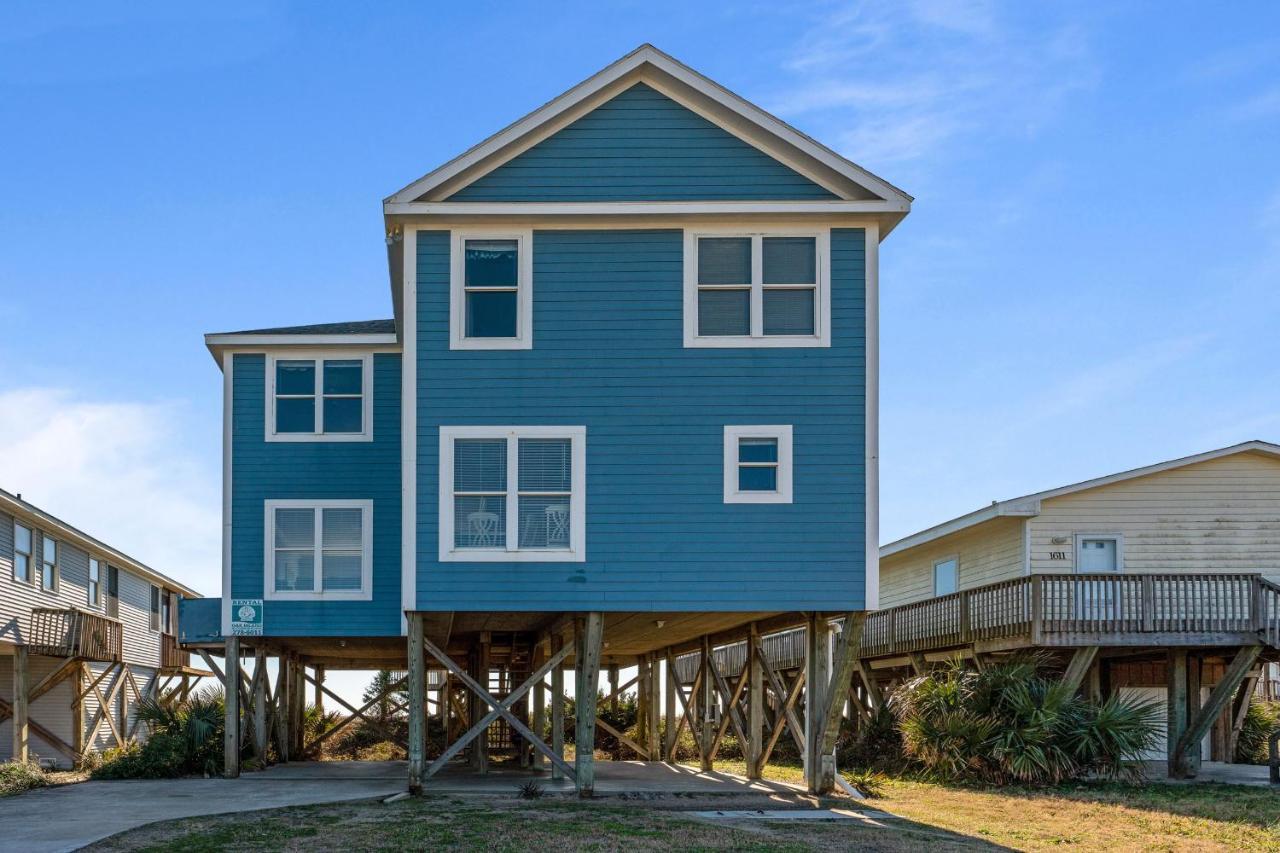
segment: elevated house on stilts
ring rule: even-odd
[[[753,777],[782,736],[801,745],[812,791],[835,785],[834,740],[858,658],[857,645],[860,612],[876,605],[877,301],[879,244],[911,209],[905,193],[647,44],[384,201],[393,318],[377,321],[263,329],[207,336],[225,387],[224,576],[221,600],[184,603],[184,643],[219,669],[228,686],[226,771],[235,776],[242,745],[290,759],[311,754],[300,723],[307,693],[342,702],[323,685],[326,670],[388,668],[407,673],[409,789],[418,791],[445,767],[483,770],[502,753],[533,771],[571,779],[590,796],[596,771],[589,744],[610,725],[597,715],[597,691],[634,667],[642,721],[638,736],[612,731],[643,762],[673,761],[677,730],[690,729],[707,768],[727,730],[742,740]],[[768,634],[805,626],[803,665],[779,670],[763,652]],[[568,764],[561,739],[567,676],[572,678],[578,749]],[[710,649],[744,641],[745,661],[736,673],[720,671]],[[692,652],[700,659],[691,683],[677,679],[678,660]]]

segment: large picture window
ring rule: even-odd
[[[532,237],[529,231],[510,232],[453,232],[450,298],[450,345],[452,349],[526,349],[532,347]]]
[[[335,355],[322,357],[269,357],[267,361],[268,389],[266,436],[268,441],[338,441],[369,440],[372,436],[372,411],[371,402],[372,360],[369,355]]]
[[[581,561],[585,559],[585,427],[518,427],[442,427],[440,437],[440,559],[446,561]]]
[[[367,500],[277,500],[266,502],[265,599],[371,599],[372,561],[372,502]]]
[[[686,347],[830,346],[829,232],[702,232],[686,231],[685,256],[684,342]]]

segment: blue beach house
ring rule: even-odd
[[[615,693],[619,669],[636,672],[642,735],[626,739],[642,761],[672,760],[675,732],[690,726],[707,768],[729,725],[743,738],[754,775],[784,727],[804,747],[813,789],[831,788],[830,738],[843,704],[853,656],[843,626],[876,604],[877,257],[880,243],[910,211],[910,196],[647,44],[384,200],[392,318],[207,335],[225,385],[224,577],[221,600],[186,602],[183,642],[190,648],[226,655],[226,678],[237,678],[237,659],[256,660],[227,707],[244,750],[275,748],[282,758],[308,754],[299,723],[305,692],[321,693],[326,668],[386,668],[408,672],[410,788],[452,764],[482,771],[497,761],[571,780],[589,795],[597,770],[587,749],[567,765],[556,733],[566,670],[576,679],[577,743],[592,742],[600,672]],[[807,625],[805,659],[789,679],[760,654],[761,637]],[[710,651],[733,642],[746,649],[734,671],[720,672]],[[671,664],[694,654],[697,676],[682,684]],[[424,729],[440,725],[447,747],[428,751]],[[267,657],[281,660],[275,689],[260,666]],[[237,772],[240,749],[228,749],[228,772]],[[267,705],[281,725],[267,732]]]

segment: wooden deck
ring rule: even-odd
[[[37,608],[32,610],[29,648],[32,654],[106,662],[121,662],[123,629],[120,621],[97,614],[74,609]]]
[[[1105,646],[1226,646],[1258,643],[1280,648],[1280,587],[1255,574],[1167,574],[1038,574],[869,613],[862,633],[861,658],[866,659],[969,648],[982,653],[1031,646],[1068,647]]]

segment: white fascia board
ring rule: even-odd
[[[222,354],[231,351],[252,351],[279,347],[302,348],[325,348],[346,347],[361,348],[376,352],[390,352],[399,351],[400,343],[395,333],[370,333],[366,334],[293,335],[285,334],[208,334],[204,336],[205,344],[216,362],[221,367],[223,363]]]
[[[691,201],[585,202],[389,202],[384,205],[385,215],[532,216],[612,215],[685,215],[756,214],[845,214],[849,213],[904,214],[910,210],[909,203],[887,200],[829,200],[825,201]]]
[[[510,146],[505,162],[525,150],[520,141],[631,73],[641,69],[640,80],[646,82],[642,69],[647,65],[671,77],[828,168],[886,200],[892,200],[909,208],[912,199],[909,195],[840,155],[647,43],[534,111],[384,200],[384,211],[390,216],[400,204],[411,202]]]

